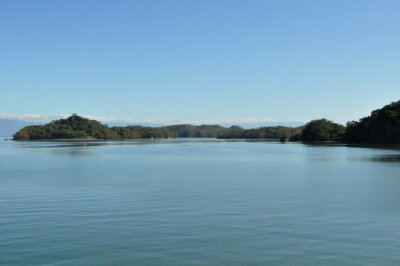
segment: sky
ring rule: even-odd
[[[268,122],[307,121],[323,117],[343,124],[367,115],[373,110],[400,99],[400,1],[255,1],[251,0],[135,1],[88,1],[59,0],[55,1],[0,1],[0,117],[26,118],[34,116],[37,121],[76,113],[103,120],[140,121],[156,123],[199,122],[212,123],[245,121]]]

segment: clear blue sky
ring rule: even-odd
[[[10,1],[0,1],[0,114],[69,114],[73,113],[134,119],[139,120],[173,118],[184,121],[218,119],[270,118],[277,121],[304,121],[324,117],[343,123],[368,114],[371,110],[400,99],[400,1],[159,1]]]

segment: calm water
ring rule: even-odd
[[[338,146],[314,146],[292,143],[203,140],[190,140],[138,141],[92,143],[53,143],[0,141],[0,265],[38,264],[79,265],[113,264],[118,265],[190,264],[209,265],[259,264],[288,265],[341,265],[345,264],[374,265],[400,265],[400,150]]]

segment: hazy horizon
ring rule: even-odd
[[[126,120],[110,117],[98,117],[87,115],[82,115],[83,117],[96,120],[109,126],[120,126],[137,125],[153,127],[161,127],[181,124],[202,125],[214,125],[216,124],[225,127],[229,127],[234,125],[242,127],[246,129],[263,127],[274,126],[281,126],[296,127],[304,125],[306,122],[296,121],[279,121],[250,119],[232,120],[212,120],[190,121],[168,120],[159,120],[137,121],[132,119]],[[9,137],[11,136],[22,128],[29,125],[36,125],[45,124],[58,119],[66,118],[70,115],[52,115],[48,116],[32,115],[21,116],[0,114],[0,137]]]

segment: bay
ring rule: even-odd
[[[395,146],[352,146],[332,144],[312,145],[271,141],[232,141],[209,139],[169,139],[96,142],[24,142],[0,141],[0,265],[133,265],[245,265],[400,265],[400,149]]]

